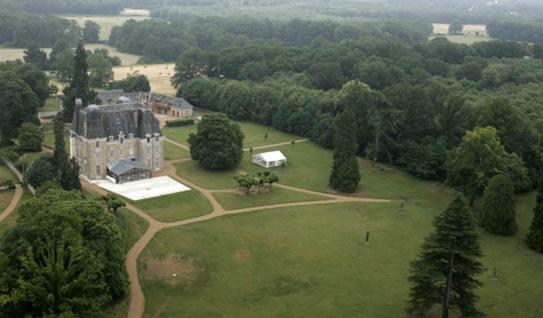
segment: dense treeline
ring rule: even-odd
[[[52,16],[38,15],[17,11],[4,10],[0,12],[0,44],[17,47],[27,47],[33,45],[44,47],[51,47],[59,38],[63,38],[73,42],[78,41],[81,36],[81,28],[75,22]]]
[[[143,55],[147,61],[174,61],[183,52],[190,48],[199,48],[211,51],[216,51],[230,46],[251,44],[261,41],[276,41],[281,44],[291,46],[299,46],[326,41],[337,42],[348,39],[357,39],[364,36],[372,36],[387,39],[393,39],[411,44],[423,41],[431,34],[432,30],[430,24],[418,23],[405,23],[381,22],[350,24],[343,24],[327,21],[306,21],[297,19],[287,22],[273,22],[269,20],[244,19],[230,18],[226,19],[208,18],[196,18],[183,22],[168,23],[157,21],[129,21],[122,26],[113,28],[110,38],[109,43],[122,51]]]
[[[0,0],[0,8],[21,10],[38,13],[53,14],[67,14],[65,13],[90,15],[95,14],[119,14],[124,7],[122,0],[27,0],[23,1],[19,0]]]
[[[309,137],[325,147],[333,147],[333,120],[344,108],[344,100],[350,101],[357,117],[357,153],[376,161],[393,164],[423,178],[444,180],[448,176],[452,185],[469,184],[463,168],[454,169],[450,167],[461,163],[448,153],[463,143],[470,148],[470,140],[463,139],[469,130],[476,136],[487,134],[487,146],[483,145],[480,154],[472,159],[484,157],[484,152],[492,143],[496,143],[495,153],[500,158],[492,168],[470,164],[471,169],[480,169],[485,178],[470,190],[476,196],[481,194],[488,180],[499,170],[511,177],[518,192],[529,189],[531,184],[539,182],[538,177],[542,166],[539,141],[543,120],[540,101],[533,96],[540,96],[543,79],[543,67],[539,60],[524,57],[534,55],[529,45],[503,41],[482,42],[472,46],[454,44],[442,38],[413,45],[393,39],[380,39],[369,36],[356,40],[348,40],[337,43],[326,41],[310,46],[290,47],[275,43],[254,43],[249,45],[228,47],[217,53],[197,48],[185,51],[179,58],[173,82],[180,87],[179,94],[198,107],[224,112],[233,119],[255,121],[284,131]],[[493,133],[475,128],[491,126],[497,130]],[[456,155],[463,160],[467,160],[462,151]],[[456,177],[447,174],[458,173]]]
[[[493,21],[486,26],[487,31],[490,36],[496,38],[508,40],[532,42],[543,45],[543,23],[537,22],[504,21]]]

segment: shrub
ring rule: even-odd
[[[194,119],[190,118],[192,119],[179,119],[166,121],[166,127],[178,127],[185,126],[194,125],[195,123]]]

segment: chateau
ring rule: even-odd
[[[163,156],[164,138],[161,133],[159,123],[150,110],[140,102],[133,102],[128,98],[124,98],[121,102],[103,105],[93,105],[83,108],[80,100],[77,101],[70,133],[70,156],[75,157],[80,166],[80,174],[91,180],[104,179],[106,178],[116,183],[121,183],[150,178],[153,172],[161,169],[163,165]]]

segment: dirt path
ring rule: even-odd
[[[23,188],[19,185],[16,185],[16,187],[14,195],[9,205],[4,210],[0,215],[0,222],[1,222],[9,216],[17,207],[22,197],[24,192]]]
[[[282,146],[291,145],[292,143],[292,141],[287,141],[289,142],[283,142],[274,144],[252,147],[253,150],[259,150],[269,148],[273,148]],[[294,140],[294,144],[306,142],[310,139],[305,138],[307,139],[304,139]],[[242,150],[246,152],[249,151],[250,151],[251,148],[245,148]]]
[[[166,161],[163,169],[158,175],[168,176],[201,193],[211,204],[213,208],[212,212],[204,215],[189,219],[168,223],[161,222],[156,220],[141,210],[131,204],[127,204],[126,208],[145,220],[149,223],[149,227],[143,235],[132,247],[129,251],[126,258],[125,264],[130,281],[130,290],[129,292],[130,302],[128,310],[128,317],[132,318],[143,317],[145,309],[145,297],[140,282],[138,272],[138,259],[141,253],[153,238],[155,234],[164,229],[193,224],[210,220],[224,216],[290,207],[344,203],[358,202],[363,203],[386,203],[392,201],[383,199],[362,198],[345,196],[334,194],[317,192],[279,184],[275,186],[290,190],[320,196],[327,198],[320,201],[307,201],[254,207],[242,209],[230,210],[225,210],[215,198],[212,194],[216,192],[235,191],[235,189],[217,190],[212,190],[201,187],[177,175],[176,170],[173,164],[178,160],[173,161]],[[83,189],[101,194],[107,194],[107,192],[96,185],[82,180]],[[290,142],[272,145],[263,146],[258,149],[290,144]],[[184,148],[181,144],[166,139],[167,141]],[[303,142],[306,140],[300,140],[296,142]]]
[[[187,146],[172,140],[168,138],[164,137],[164,139],[165,141],[170,143],[176,146],[186,150],[190,152],[190,148]]]

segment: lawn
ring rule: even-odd
[[[144,219],[138,216],[132,212],[125,208],[123,208],[118,211],[118,215],[120,216],[123,221],[123,225],[127,232],[126,243],[126,247],[128,251],[139,239],[145,232],[149,226],[148,222]]]
[[[207,214],[212,211],[212,206],[206,198],[196,190],[192,190],[184,192],[160,197],[137,201],[129,202],[133,205],[144,211],[157,220],[164,222],[172,222],[191,218]]]
[[[47,98],[45,105],[41,108],[38,110],[42,112],[47,112],[58,111],[59,109],[59,101],[58,97],[54,96]]]
[[[190,157],[190,153],[186,150],[170,143],[166,141],[164,143],[164,159],[167,160],[174,160],[188,158]]]
[[[10,190],[8,191],[0,191],[0,213],[4,211],[5,208],[9,205],[12,200],[14,194],[14,190]]]
[[[10,180],[16,181],[16,178],[8,167],[3,164],[0,164],[0,183]]]
[[[397,202],[386,204],[365,204],[355,203],[280,209],[226,217],[206,222],[159,232],[139,259],[140,273],[146,297],[146,316],[179,317],[403,317],[408,290],[408,264],[416,256],[423,238],[430,231],[433,217],[443,209],[451,196],[444,187],[438,195],[448,200],[435,199],[434,185],[426,182],[427,188],[421,187],[417,181],[411,180],[411,191],[422,200],[410,201],[402,211]],[[480,278],[484,285],[477,293],[481,296],[480,307],[489,317],[541,317],[543,313],[540,300],[541,295],[543,256],[526,250],[522,244],[531,218],[534,195],[526,195],[519,198],[518,211],[519,233],[511,239],[482,234],[482,245],[485,255],[483,262],[488,269]],[[409,180],[402,180],[402,173],[384,176],[378,188],[397,182],[409,186]],[[364,239],[366,231],[370,231],[370,245],[365,245]],[[496,268],[498,280],[493,279],[493,268]]]
[[[16,223],[19,216],[18,209],[14,210],[9,216],[0,223],[0,238],[4,235],[6,231],[13,227]],[[30,191],[25,190],[21,199],[19,202],[18,206],[34,197],[28,192]]]
[[[191,160],[186,162],[180,163],[175,165],[177,175],[188,180],[197,185],[209,189],[214,189],[214,190],[235,188],[237,184],[233,177],[240,175],[238,171],[234,169],[222,171],[207,170],[199,166],[197,162]]]
[[[51,149],[54,149],[54,137],[53,124],[51,123],[47,123],[42,125],[42,127],[44,134],[44,138],[43,145]],[[65,137],[64,139],[65,143],[66,151],[69,151],[70,144],[69,141],[69,129],[70,125],[65,125]]]
[[[320,196],[298,192],[276,187],[274,187],[271,192],[267,192],[259,194],[246,195],[245,193],[219,192],[213,193],[213,195],[226,210],[231,210],[270,205],[286,203],[310,201],[327,200],[328,198]]]
[[[293,141],[292,140],[302,139],[300,137],[284,133],[272,128],[249,122],[236,122],[241,128],[245,136],[244,144],[244,148],[247,148],[274,144]],[[168,138],[180,143],[188,146],[187,140],[190,133],[196,132],[196,125],[190,125],[192,126],[187,126],[171,128],[164,128],[162,132]],[[268,135],[266,139],[266,134]]]

